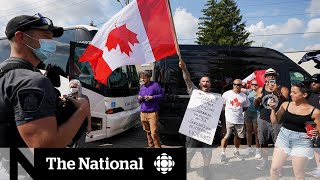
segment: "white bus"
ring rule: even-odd
[[[43,63],[47,65],[50,64],[59,66],[63,72],[60,74],[61,86],[58,88],[62,95],[69,94],[69,80],[74,79],[78,79],[81,81],[83,88],[83,94],[87,95],[90,100],[90,104],[92,120],[92,132],[86,137],[86,142],[94,141],[114,136],[129,129],[139,122],[139,114],[140,106],[137,100],[137,96],[139,89],[139,81],[135,66],[133,65],[124,66],[116,69],[109,77],[107,86],[104,85],[94,80],[93,72],[88,62],[82,63],[78,62],[78,58],[81,56],[88,44],[92,39],[98,30],[97,28],[85,25],[77,25],[79,26],[65,27],[63,36],[55,39],[59,42],[56,53]],[[10,46],[8,41],[5,37],[0,39],[0,62],[8,58],[10,53]]]

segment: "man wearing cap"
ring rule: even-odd
[[[52,40],[52,37],[60,37],[63,33],[63,29],[53,25],[51,20],[38,14],[33,16],[23,15],[15,17],[9,21],[6,27],[5,33],[10,42],[11,49],[11,53],[9,58],[0,64],[0,147],[26,147],[36,148],[65,147],[75,135],[85,118],[89,112],[89,103],[84,99],[76,100],[72,98],[67,99],[74,104],[77,109],[75,112],[65,123],[58,127],[56,117],[56,96],[54,88],[49,79],[41,74],[36,67],[44,60],[56,50],[56,42]]]
[[[311,78],[311,80],[309,80],[304,84],[310,84],[310,89],[311,87],[312,92],[308,98],[309,104],[310,104],[318,109],[320,109],[320,74],[314,74]],[[315,152],[314,155],[315,155],[315,159],[317,167],[313,172],[312,170],[312,175],[315,177],[320,178],[320,156],[319,154]]]
[[[140,82],[141,86],[138,97],[138,101],[141,105],[140,114],[141,118],[142,126],[147,135],[148,142],[148,146],[151,148],[161,148],[161,143],[160,138],[158,134],[158,112],[160,108],[159,103],[162,98],[164,98],[164,93],[161,87],[158,83],[155,82],[150,80],[151,75],[150,71],[145,71],[139,72]]]
[[[259,170],[264,170],[266,167],[268,157],[268,153],[267,149],[270,136],[275,144],[276,139],[281,127],[281,124],[272,125],[270,120],[271,108],[269,104],[272,98],[276,103],[276,112],[281,104],[289,99],[289,92],[288,88],[277,84],[276,79],[279,75],[274,69],[270,68],[265,71],[264,76],[266,80],[265,85],[257,90],[256,96],[254,100],[254,105],[261,108],[260,115],[258,119],[258,138],[260,145],[262,149],[262,160],[261,164],[256,167]]]

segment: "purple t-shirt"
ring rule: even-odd
[[[158,83],[151,81],[145,86],[146,85],[142,85],[139,92],[139,96],[143,96],[141,97],[148,96],[152,96],[153,98],[153,99],[146,101],[144,99],[140,100],[138,98],[139,103],[141,104],[141,108],[140,111],[143,112],[152,112],[157,111],[160,109],[159,106],[159,101],[164,97],[164,93],[161,87]]]

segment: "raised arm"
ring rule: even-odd
[[[186,65],[183,60],[180,60],[179,63],[179,67],[181,68],[183,75],[183,77],[186,83],[188,89],[191,89],[192,88],[192,84],[193,84],[191,80],[190,75],[187,69]]]
[[[311,118],[315,120],[314,121],[317,125],[316,129],[319,131],[320,131],[320,110],[319,109],[315,109],[313,113]]]
[[[282,103],[278,111],[276,113],[275,111],[275,107],[276,103],[273,101],[272,100],[269,104],[271,108],[271,110],[270,119],[272,124],[277,124],[280,120],[282,116],[285,111],[285,107],[289,106],[288,105],[288,102],[286,102]]]
[[[286,87],[282,87],[281,89],[281,93],[280,98],[282,101],[283,102],[290,100],[289,99],[289,89]]]
[[[254,99],[254,106],[259,107],[261,103],[261,99],[263,95],[262,91],[263,87],[260,87],[257,91],[256,95]]]

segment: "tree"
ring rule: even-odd
[[[216,0],[208,0],[207,4],[205,4],[206,8],[202,10],[205,16],[200,17],[199,30],[197,33],[198,37],[196,43],[203,45],[224,45],[245,46],[249,46],[254,42],[248,40],[250,33],[245,30],[245,22],[241,22],[242,20],[242,15],[240,15],[240,9],[238,9],[236,2],[233,0],[221,0],[218,4]]]

